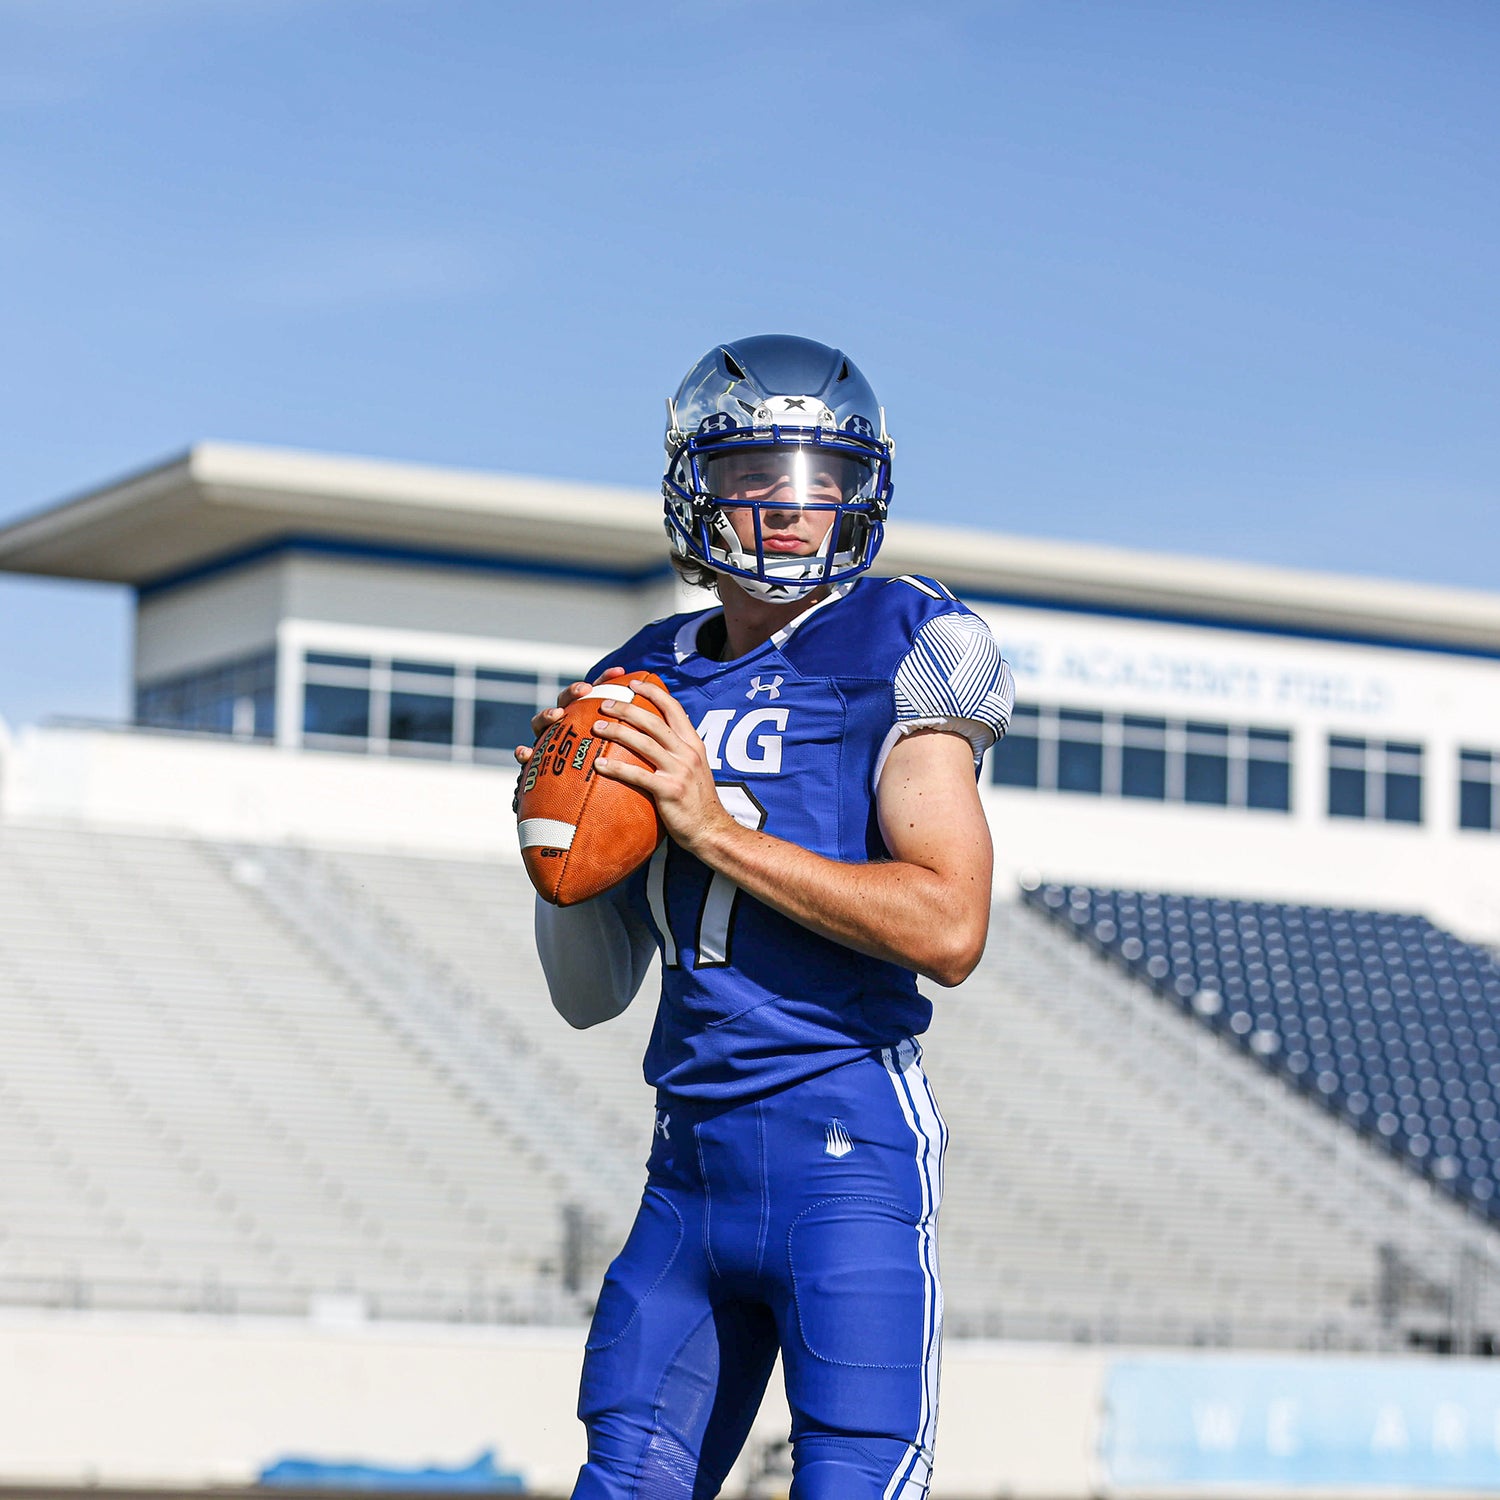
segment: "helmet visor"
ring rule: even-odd
[[[796,508],[845,504],[870,499],[877,484],[876,465],[871,459],[815,444],[749,444],[699,459],[703,488],[723,506],[750,505]]]

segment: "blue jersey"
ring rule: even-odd
[[[943,726],[968,735],[978,756],[1006,730],[1012,701],[1010,674],[987,627],[939,584],[915,577],[891,580],[859,579],[806,611],[757,650],[727,663],[699,651],[699,632],[722,613],[716,609],[654,622],[595,666],[592,679],[609,666],[656,672],[681,704],[704,742],[722,803],[737,821],[836,861],[861,863],[888,858],[876,815],[876,788],[884,759],[901,734],[915,727]],[[668,839],[617,894],[654,933],[662,958],[662,995],[645,1062],[646,1081],[670,1096],[710,1102],[764,1095],[924,1032],[932,1015],[911,971],[828,940],[755,900]]]

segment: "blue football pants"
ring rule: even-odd
[[[942,1309],[935,1231],[946,1129],[921,1069],[918,1044],[908,1041],[761,1099],[727,1106],[660,1100],[645,1194],[628,1240],[606,1276],[587,1343],[578,1414],[588,1428],[588,1458],[573,1492],[574,1500],[706,1500],[716,1494],[748,1435],[779,1350],[792,1414],[793,1500],[925,1500],[936,1424]]]

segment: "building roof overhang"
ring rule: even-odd
[[[286,538],[314,536],[377,547],[577,565],[643,577],[659,572],[665,551],[659,498],[637,490],[219,443],[202,443],[183,455],[0,528],[0,570],[129,584],[142,589]],[[1500,654],[1500,594],[1044,540],[904,521],[897,514],[881,554],[881,572],[929,574],[974,597],[1308,634]]]
[[[663,550],[659,502],[638,491],[220,443],[202,443],[176,458],[0,528],[0,570],[114,582],[143,587],[289,535],[314,535],[375,544],[615,563],[625,569],[661,563]]]

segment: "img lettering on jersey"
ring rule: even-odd
[[[706,748],[711,768],[717,771],[726,767],[747,774],[779,774],[782,768],[783,735],[786,730],[790,712],[788,708],[760,707],[738,714],[734,709],[710,709],[695,728]]]

